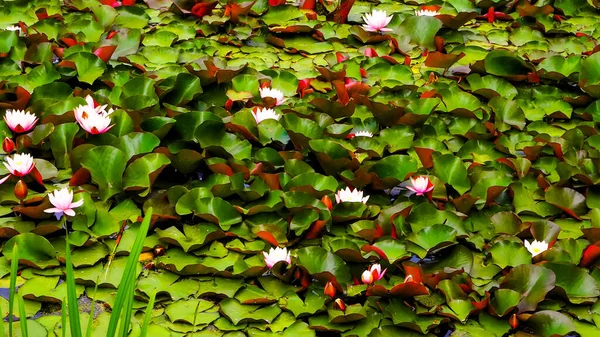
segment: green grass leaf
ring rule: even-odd
[[[78,304],[78,300],[76,292],[76,287],[74,277],[74,273],[72,261],[69,241],[67,232],[66,243],[66,252],[65,256],[66,262],[66,272],[67,294],[67,302],[71,336],[76,337],[82,337]],[[67,327],[63,327],[64,330]]]
[[[136,277],[135,273],[139,256],[142,250],[145,237],[149,229],[152,212],[152,208],[149,208],[143,220],[132,248],[129,256],[123,277],[119,285],[115,301],[112,307],[112,312],[107,333],[107,337],[114,337],[116,333],[120,318],[123,324],[121,330],[127,332],[132,313],[132,310],[127,310],[127,308],[131,308],[133,303],[128,304],[129,301],[133,302],[133,295],[135,288]],[[121,312],[124,307],[126,307],[123,315],[121,317]]]

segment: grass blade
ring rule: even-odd
[[[99,278],[97,278],[94,290],[93,298],[91,298],[91,306],[90,310],[88,323],[86,331],[86,337],[91,337],[95,310],[95,299],[97,295],[97,291],[99,282]]]
[[[61,306],[62,326],[62,337],[66,337],[67,315],[67,308],[66,303],[67,299],[65,298],[63,298]]]
[[[125,271],[118,288],[115,302],[112,307],[113,311],[112,311],[107,333],[107,337],[114,337],[117,331],[120,318],[126,320],[124,323],[128,328],[132,311],[126,311],[126,315],[121,316],[121,310],[129,297],[133,302],[133,293],[135,289],[136,277],[136,272],[139,256],[141,253],[143,246],[144,240],[149,230],[152,213],[152,208],[149,208],[140,226],[136,239],[130,252]]]
[[[16,280],[18,272],[18,261],[19,257],[18,248],[17,244],[15,243],[13,248],[13,252],[11,264],[10,284],[9,295],[9,336],[13,336],[13,319],[14,299],[16,292]]]
[[[4,327],[4,319],[2,318],[0,318],[0,337],[4,337],[5,336]]]
[[[74,273],[71,255],[70,246],[68,239],[68,231],[65,239],[66,245],[66,252],[65,256],[66,262],[66,272],[67,294],[67,304],[70,327],[71,335],[73,337],[82,337],[82,333],[81,329],[79,312],[78,307],[78,300],[76,292],[76,287],[74,277]]]
[[[153,292],[150,297],[145,313],[141,328],[140,337],[146,337],[148,329],[148,325],[149,325],[153,310],[156,296],[156,292]]]
[[[27,317],[26,314],[24,300],[20,295],[17,295],[19,310],[19,316],[21,331],[21,335],[24,337],[28,337]]]
[[[198,301],[198,302],[195,309],[194,313],[193,322],[192,332],[191,336],[193,337],[195,335],[196,329],[196,321],[199,308],[201,301]]]

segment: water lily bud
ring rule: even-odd
[[[518,318],[516,314],[514,314],[510,317],[509,322],[510,326],[514,329],[517,329],[518,325],[519,327],[519,322]]]
[[[373,283],[374,279],[373,276],[370,271],[366,270],[367,271],[364,271],[361,277],[362,281],[366,284],[370,284]]]
[[[336,290],[332,282],[328,282],[325,287],[324,290],[324,294],[332,298],[334,298],[336,294]]]
[[[335,300],[334,305],[335,308],[342,311],[345,311],[346,307],[346,305],[342,299],[339,298]]]
[[[26,184],[23,180],[19,180],[15,185],[14,190],[14,195],[20,200],[22,200],[26,198],[28,193],[28,188]]]
[[[155,257],[156,256],[161,256],[165,254],[166,253],[166,249],[165,247],[160,245],[155,245],[153,249]]]
[[[325,196],[323,196],[321,200],[326,206],[329,210],[332,210],[333,206],[332,201],[326,194]]]
[[[2,144],[3,151],[8,154],[13,152],[15,148],[15,144],[12,139],[11,139],[7,137],[6,136]]]

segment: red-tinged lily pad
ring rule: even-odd
[[[156,229],[157,237],[162,241],[182,247],[184,251],[192,251],[201,247],[206,244],[225,236],[218,226],[206,223],[192,225],[183,225],[183,233],[175,227],[170,227],[165,230]]]
[[[328,282],[332,282],[335,284],[348,284],[351,280],[349,268],[344,261],[338,256],[320,247],[305,247],[296,251],[298,258],[298,264],[303,267],[315,278],[319,280],[322,284],[326,284]]]
[[[544,337],[549,337],[558,335],[562,336],[577,330],[571,318],[566,315],[556,311],[548,310],[544,310],[533,314],[526,322],[526,325],[532,329],[536,335]]]
[[[9,260],[12,258],[12,254],[15,244],[18,246],[18,252],[19,262],[26,265],[37,268],[45,268],[59,265],[56,259],[56,251],[50,242],[42,236],[31,233],[23,233],[13,237],[4,243],[3,248],[3,253]]]
[[[587,271],[570,263],[551,263],[550,262],[542,264],[543,267],[553,271],[556,276],[556,287],[561,290],[562,294],[572,303],[577,304],[586,304],[594,302],[599,295],[600,297],[600,291],[596,282],[593,277],[589,275]]]
[[[545,299],[546,294],[555,287],[556,275],[550,270],[539,266],[524,264],[512,269],[505,277],[501,284],[501,289],[509,289],[520,293],[520,300],[517,306],[518,312],[521,313],[536,310],[538,304]]]
[[[545,197],[546,201],[551,204],[560,208],[568,214],[576,219],[580,219],[580,215],[585,214],[587,210],[586,203],[586,197],[575,190],[570,188],[564,188],[552,186],[546,191]]]

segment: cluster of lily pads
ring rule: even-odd
[[[114,333],[110,311],[121,308],[117,290],[127,277],[136,277],[131,324],[123,326],[122,336],[357,336],[362,337],[411,336],[600,335],[600,135],[600,56],[597,2],[581,0],[540,2],[471,0],[467,1],[254,0],[13,0],[0,3],[0,135],[2,142],[0,174],[0,288],[17,287],[19,309],[0,296],[2,317],[10,315],[31,336],[77,335],[62,315],[68,294],[95,309],[80,308],[81,328],[93,337]],[[137,236],[146,234],[138,265],[127,264]],[[147,234],[141,218],[151,218]]]

